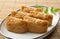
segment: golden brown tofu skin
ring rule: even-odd
[[[21,6],[21,7],[20,11],[24,12],[28,12],[29,14],[29,12],[35,10],[33,8],[29,8],[25,6]]]
[[[30,13],[32,11],[38,12],[42,12],[44,10],[41,8],[34,8],[23,6],[22,5],[20,11]]]
[[[38,12],[43,12],[43,9],[41,8],[36,8],[35,11]]]
[[[25,15],[24,19],[27,23],[27,27],[29,32],[40,33],[42,33],[47,32],[48,26],[48,21],[44,20],[42,20],[30,17],[26,16]]]
[[[11,16],[13,17],[18,13],[16,11],[11,11]]]
[[[6,17],[5,21],[7,26],[7,30],[12,32],[19,33],[23,33],[27,32],[26,22],[21,19],[20,19],[13,17]]]
[[[39,13],[34,13],[33,15],[33,13],[29,16],[33,17],[44,20],[47,20],[49,22],[49,26],[52,25],[53,15],[49,14],[45,14]]]
[[[12,17],[16,17],[17,18],[23,19],[24,16],[31,16],[31,14],[19,11],[19,12],[15,13],[15,11],[12,11],[11,15]],[[15,14],[14,13],[15,13]]]
[[[43,14],[40,12],[31,11],[30,13],[20,12],[17,13],[17,15],[16,13],[14,17],[21,18],[23,19],[24,16],[28,16],[33,17],[38,19],[47,20],[49,22],[49,26],[52,25],[53,15],[49,14]]]
[[[53,17],[53,15],[47,14],[44,16],[44,20],[47,20],[49,22],[49,26],[52,25]]]
[[[21,18],[25,16],[26,14],[22,12],[20,12],[12,11],[11,14],[12,17]]]

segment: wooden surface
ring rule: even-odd
[[[22,5],[31,6],[32,4],[32,6],[37,4],[50,7],[60,7],[60,0],[0,0],[0,18],[2,19],[7,16],[10,12],[11,11],[14,9],[15,10],[20,9],[18,8]],[[43,39],[60,39],[60,20],[59,22],[55,30],[56,31],[54,31],[48,36]],[[0,39],[4,39],[4,38],[0,33]]]

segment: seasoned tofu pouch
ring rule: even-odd
[[[23,6],[21,6],[20,11],[30,13],[31,11],[42,12],[44,10],[41,8],[35,8]]]
[[[26,16],[25,15],[24,19],[27,23],[27,27],[29,32],[40,33],[42,33],[47,32],[48,26],[48,21],[44,20],[42,20],[30,17]]]
[[[26,22],[21,19],[20,19],[13,17],[6,17],[6,21],[5,19],[6,23],[7,27],[6,25],[8,31],[14,32],[17,33],[23,33],[27,32]]]
[[[34,17],[38,19],[47,20],[49,22],[49,26],[52,25],[53,15],[49,14],[45,14],[39,13],[30,13],[31,15],[29,16]]]

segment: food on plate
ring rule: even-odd
[[[30,16],[34,17],[39,19],[46,20],[49,22],[49,26],[52,25],[53,15],[49,14],[38,13],[34,12],[36,13],[30,13],[31,15]]]
[[[32,17],[25,16],[23,19],[27,22],[27,27],[29,32],[39,33],[43,33],[47,31],[48,27],[48,21],[44,20],[37,19]]]
[[[47,32],[48,27],[51,25],[52,25],[53,15],[49,14],[46,14],[42,13],[43,10],[39,8],[33,8],[24,6],[23,5],[19,11],[13,11],[11,12],[11,16],[6,17],[5,21],[7,26],[8,31],[14,32],[17,33],[22,33],[29,32],[38,33],[42,33]]]
[[[30,16],[35,17],[40,19],[49,21],[49,27],[52,23],[53,17],[53,15],[49,14],[43,14],[42,11],[39,11],[43,9],[38,8],[30,10],[29,12],[25,11],[25,9],[29,10],[30,8],[23,6],[22,5],[21,10],[26,12],[30,14]]]
[[[25,6],[21,6],[20,11],[30,13],[28,12],[34,11],[38,12],[42,12],[44,10],[41,8],[30,8]]]
[[[6,23],[8,31],[14,32],[17,33],[23,33],[27,32],[26,23],[26,22],[21,19],[20,19],[13,17],[6,17]]]

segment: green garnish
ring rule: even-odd
[[[60,11],[60,8],[56,8],[55,10],[56,12]]]
[[[45,9],[45,11],[44,12],[45,14],[48,14],[49,13],[48,11],[49,11],[48,9],[48,7],[45,7],[45,6],[40,6],[40,5],[37,5],[35,6],[36,8],[42,8],[42,9]],[[56,12],[60,11],[60,8],[53,8],[52,6],[50,10],[52,14],[56,14]],[[46,9],[45,8],[46,8]]]
[[[35,8],[40,8],[44,9],[44,6],[42,6],[36,5]]]
[[[45,11],[44,12],[44,13],[48,14],[48,6]]]
[[[56,14],[56,12],[54,8],[52,6],[51,8],[51,13]]]
[[[48,14],[48,7],[36,5],[35,7],[38,8],[42,8],[42,9],[46,8],[44,12],[44,13]]]

